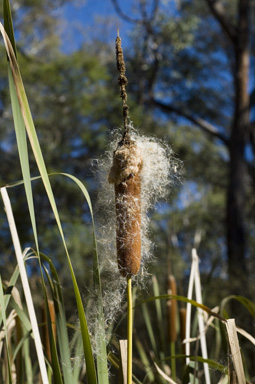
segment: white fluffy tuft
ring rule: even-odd
[[[111,168],[113,159],[113,153],[121,139],[121,135],[119,129],[113,133],[109,149],[102,158],[93,162],[100,184],[100,189],[95,211],[100,268],[102,283],[104,310],[104,314],[107,328],[115,320],[121,309],[121,304],[126,288],[126,279],[122,277],[118,269],[116,251],[116,229],[115,202],[114,185],[109,183],[108,178],[109,172]],[[135,143],[141,154],[143,165],[141,173],[142,185],[141,184],[142,196],[142,219],[141,230],[142,238],[141,257],[142,259],[140,272],[131,279],[140,286],[144,284],[144,279],[146,275],[146,266],[152,258],[152,251],[153,245],[148,236],[148,230],[149,220],[147,214],[149,210],[153,207],[158,200],[166,197],[172,187],[178,179],[178,174],[176,170],[179,162],[175,160],[171,149],[167,144],[152,137],[141,136],[130,126],[130,137]],[[96,333],[95,320],[96,317],[92,310],[89,315],[88,322],[94,329],[93,333]]]

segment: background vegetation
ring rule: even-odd
[[[251,0],[216,1],[212,0],[151,1],[121,2],[112,0],[120,27],[124,21],[130,23],[129,34],[122,37],[129,84],[128,89],[130,113],[135,126],[142,133],[157,136],[171,145],[177,157],[183,161],[182,183],[169,193],[169,199],[159,204],[156,212],[152,213],[151,237],[155,244],[155,262],[150,265],[150,272],[156,274],[161,293],[167,293],[167,279],[169,273],[175,274],[180,294],[186,295],[191,260],[191,248],[196,247],[199,253],[205,304],[213,308],[228,295],[235,294],[252,299],[254,295],[254,260],[253,256],[255,225],[254,207],[255,203],[254,192],[255,174],[254,170],[255,142],[254,107],[254,37],[255,3]],[[65,37],[59,35],[60,18],[57,11],[66,1],[23,0],[11,3],[19,63],[28,98],[48,171],[66,172],[76,176],[85,183],[95,203],[98,186],[91,169],[91,161],[101,156],[106,148],[110,132],[121,124],[121,103],[118,91],[114,43],[96,35],[83,40],[79,35],[79,48],[69,51],[65,46]],[[68,246],[73,249],[72,260],[79,286],[85,290],[91,286],[90,266],[93,249],[91,221],[88,209],[79,192],[71,183],[56,178],[51,181],[64,225]],[[73,320],[73,294],[66,261],[56,236],[57,232],[48,201],[39,182],[33,183],[39,238],[44,247],[40,251],[54,255],[54,263],[64,290],[67,318]],[[22,179],[13,127],[4,48],[2,43],[0,69],[0,186]],[[24,192],[20,187],[10,192],[22,246],[31,245],[31,229]],[[0,211],[0,268],[2,280],[8,280],[16,263],[12,249],[4,211]],[[243,306],[235,302],[229,309],[231,316],[236,316],[236,323],[252,333],[254,325],[247,317]],[[30,283],[34,290],[34,299],[39,304],[42,296],[37,288],[40,280],[37,262],[30,260],[29,265]],[[95,29],[101,30],[112,21],[101,19]],[[251,365],[255,351],[248,348],[247,366]],[[31,174],[37,176],[37,168],[31,155]],[[137,333],[144,326],[137,321]]]

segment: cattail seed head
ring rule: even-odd
[[[147,269],[149,262],[153,260],[153,244],[149,236],[150,219],[148,213],[159,200],[166,198],[175,185],[179,183],[179,168],[180,162],[175,159],[172,151],[168,144],[160,140],[138,134],[131,124],[128,124],[128,132],[123,139],[123,129],[113,131],[109,139],[109,147],[102,157],[93,161],[93,169],[100,185],[95,211],[97,240],[100,264],[102,286],[104,286],[103,295],[103,300],[105,321],[107,325],[112,324],[121,309],[122,300],[126,292],[126,277],[130,273],[138,271],[137,265],[141,263],[139,272],[132,277],[133,283],[143,287],[148,276]],[[116,200],[120,201],[120,206],[127,208],[127,204],[121,204],[122,200],[131,196],[126,193],[118,193],[118,188],[124,188],[124,185],[128,185],[128,181],[136,177],[136,186],[140,184],[140,195],[139,210],[134,203],[130,204],[133,210],[137,209],[134,222],[138,224],[141,216],[140,230],[141,234],[141,247],[136,244],[133,249],[138,248],[142,250],[138,257],[139,263],[135,263],[137,268],[115,262],[117,253],[119,260],[131,260],[121,256],[121,250],[117,251],[117,238],[123,238],[117,233],[124,224],[118,224],[121,216],[117,213],[121,211],[116,205]],[[91,333],[96,335],[94,339],[102,337],[97,320],[96,307],[91,307],[88,316],[88,321]],[[134,229],[130,228],[124,233],[138,233],[138,228]],[[129,242],[135,236],[128,235]],[[93,351],[97,353],[96,346],[93,344]],[[124,214],[124,223],[132,221],[126,219]],[[133,197],[136,194],[132,190]],[[118,214],[119,220],[115,219]],[[128,244],[126,239],[124,244]]]
[[[112,166],[107,180],[115,185],[116,222],[116,235],[117,255],[118,265],[121,275],[125,277],[131,277],[139,272],[141,261],[141,175],[142,161],[141,152],[136,146],[134,141],[128,140],[124,140],[118,147],[114,153]]]

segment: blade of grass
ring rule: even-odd
[[[214,312],[208,307],[195,301],[196,300],[187,299],[186,297],[177,295],[162,295],[158,296],[155,296],[157,297],[152,296],[146,299],[138,301],[137,307],[139,304],[148,303],[152,301],[159,300],[164,300],[175,299],[182,302],[189,303],[194,306],[198,308],[200,308],[206,312],[210,315],[220,320],[225,323],[226,321],[226,319],[222,316],[215,312]]]
[[[30,338],[31,332],[26,332],[19,342],[17,346],[15,348],[13,355],[13,362],[16,358],[16,357],[23,346],[25,341]]]
[[[17,265],[10,280],[7,288],[6,289],[4,300],[5,302],[5,310],[6,310],[8,305],[11,298],[12,287],[15,286],[17,280],[19,275],[19,270],[18,265]],[[29,248],[26,248],[23,253],[23,259],[25,260],[28,255]],[[0,312],[0,325],[1,327],[2,319],[2,312]]]
[[[186,317],[186,337],[185,352],[187,356],[191,355],[190,354],[190,342],[187,341],[190,339],[191,333],[191,312],[192,308],[191,303],[187,303],[187,305],[186,310],[187,308]],[[188,288],[187,298],[190,300],[192,299],[193,288],[195,279],[196,271],[196,266],[192,261]],[[189,358],[190,357],[186,357],[186,365],[189,365]]]
[[[208,359],[207,346],[205,333],[205,327],[203,314],[202,310],[198,307],[198,321],[200,336],[200,342],[202,354],[203,359]],[[202,291],[200,279],[199,266],[199,259],[196,251],[193,247],[192,252],[192,258],[195,265],[196,270],[195,277],[195,283],[196,301],[201,304],[202,304]],[[207,384],[211,383],[208,364],[204,363],[204,367],[205,381]]]
[[[155,336],[153,330],[149,313],[147,304],[145,303],[147,302],[143,302],[142,305],[142,310],[147,330],[153,351],[155,356],[158,356],[157,346]]]
[[[255,345],[255,338],[250,334],[243,329],[238,327],[236,327],[237,332],[243,336],[247,339],[254,345]]]
[[[72,372],[73,382],[77,383],[79,382],[79,378],[82,365],[82,341],[80,337],[80,330],[76,330],[76,331],[70,343],[70,349],[72,353],[72,354],[75,358],[74,364],[72,366]]]
[[[7,33],[11,42],[15,54],[16,56],[16,47],[14,33],[13,25],[12,21],[11,10],[9,0],[3,0],[3,8],[4,22],[4,26]]]
[[[229,301],[231,300],[235,300],[241,303],[250,313],[253,317],[254,319],[255,317],[255,303],[245,297],[236,295],[230,295],[222,300],[220,308],[221,308],[221,313],[223,312],[224,308]]]
[[[3,308],[3,313],[2,315],[3,319],[3,323],[5,335],[6,349],[7,359],[8,371],[7,369],[8,375],[8,383],[11,384],[12,384],[11,364],[10,353],[10,349],[8,339],[8,329],[6,315],[4,308],[4,295],[2,282],[1,275],[0,276],[0,308]]]
[[[126,340],[121,340],[119,341],[120,359],[120,364],[121,362],[119,369],[119,381],[123,384],[128,384],[128,372],[127,368],[128,364],[128,341]],[[131,369],[131,373],[132,375],[132,371]]]
[[[155,377],[153,372],[151,368],[149,360],[147,356],[144,347],[136,335],[135,337],[135,342],[140,358],[140,359],[144,366],[144,369],[146,373],[146,375],[151,383],[154,383],[155,381]]]
[[[243,366],[240,350],[237,334],[235,323],[235,319],[228,319],[226,323],[226,328],[229,341],[229,345],[232,359],[236,375],[237,375],[238,383],[241,384],[245,384],[246,382]]]
[[[164,329],[163,319],[162,312],[161,303],[158,299],[155,303],[157,317],[158,327],[160,338],[160,346],[161,344],[160,352],[160,358],[164,360],[166,348],[165,344]],[[154,274],[152,277],[153,290],[154,296],[158,296],[160,295],[158,282],[156,277]]]
[[[9,85],[11,100],[13,115],[15,132],[16,136],[18,150],[21,168],[23,178],[24,182],[24,186],[27,200],[29,211],[32,227],[37,250],[39,253],[39,248],[37,236],[37,232],[33,200],[31,183],[30,168],[29,163],[27,143],[26,132],[24,123],[14,83],[12,73],[8,64],[8,73]]]
[[[156,369],[161,377],[166,381],[169,383],[173,384],[177,384],[176,381],[175,381],[165,374],[165,372],[161,370],[159,366],[155,363],[154,364],[156,368]]]
[[[4,204],[13,242],[15,252],[20,272],[21,279],[26,301],[30,319],[35,341],[35,345],[39,364],[42,377],[43,384],[48,384],[47,370],[46,369],[42,347],[38,326],[33,303],[30,289],[26,272],[23,258],[20,244],[13,215],[11,206],[9,198],[7,192],[6,188],[1,188],[1,193]]]
[[[28,339],[24,341],[24,346],[23,350],[24,356],[25,369],[26,375],[26,383],[29,384],[33,384],[33,374],[31,358],[30,352],[29,339]]]
[[[14,310],[15,310],[21,321],[23,325],[23,326],[27,332],[31,332],[32,330],[31,324],[24,310],[17,304],[13,298],[10,299],[10,304]]]
[[[197,361],[203,363],[207,363],[211,368],[219,371],[223,373],[226,373],[226,366],[221,364],[214,360],[210,359],[204,359],[203,357],[199,356],[195,355],[197,356],[188,355],[189,359],[193,362]],[[187,357],[188,356],[181,354],[177,354],[179,355],[172,356],[172,355],[165,358],[165,362],[166,361],[173,359],[177,359],[185,357]]]

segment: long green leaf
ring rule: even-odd
[[[153,371],[151,368],[149,360],[147,356],[143,345],[136,335],[135,336],[135,343],[140,357],[142,364],[143,362],[145,373],[146,371],[146,375],[150,381],[151,382],[155,382],[155,379]]]
[[[3,0],[3,7],[4,23],[4,27],[11,42],[15,54],[16,56],[16,47],[14,33],[12,20],[11,11],[9,0]]]
[[[30,332],[26,332],[21,339],[18,344],[15,348],[13,355],[13,362],[16,358],[16,357],[23,346],[26,340],[31,336],[31,332],[29,331]]]
[[[19,275],[19,269],[17,265],[10,280],[8,286],[6,290],[6,293],[4,297],[4,309],[6,310],[8,305],[11,298],[11,295],[12,287],[15,285]],[[0,313],[0,327],[2,323],[2,310]]]
[[[3,317],[3,321],[5,336],[6,346],[7,356],[8,374],[8,383],[11,384],[12,384],[11,365],[10,352],[8,340],[8,332],[6,315],[4,307],[4,295],[2,282],[1,275],[0,276],[0,308],[3,308],[3,312],[2,317]]]
[[[165,344],[164,326],[162,312],[161,304],[160,300],[156,300],[155,303],[156,312],[157,316],[158,328],[160,337],[160,341],[161,349],[159,353],[160,353],[160,358],[163,359],[164,357],[164,353],[166,349]],[[159,287],[157,279],[155,275],[152,276],[152,280],[153,290],[154,296],[158,296],[160,295],[159,291]]]
[[[252,301],[245,297],[236,295],[232,295],[227,297],[222,300],[220,308],[221,308],[221,314],[226,304],[231,300],[235,300],[241,303],[250,313],[253,317],[254,319],[255,317],[255,305]]]
[[[183,302],[192,304],[194,306],[203,310],[212,316],[219,319],[220,320],[225,323],[226,323],[226,319],[222,316],[221,317],[218,313],[214,312],[208,307],[202,304],[198,303],[194,300],[187,299],[186,297],[177,295],[162,295],[158,296],[152,296],[147,299],[143,300],[140,300],[138,304],[137,305],[150,302],[157,300],[164,300],[175,299]]]
[[[146,303],[142,303],[142,309],[143,315],[147,330],[150,340],[153,351],[156,356],[158,356],[158,352],[157,347],[155,336],[152,327],[152,325],[148,309]]]
[[[26,134],[25,126],[21,112],[20,105],[17,96],[12,74],[8,64],[8,75],[10,92],[12,107],[14,123],[15,130],[18,150],[20,161],[25,190],[29,211],[31,221],[35,240],[36,244],[37,252],[39,252],[37,233],[33,200],[32,192],[30,171],[28,153]]]
[[[25,369],[26,375],[26,384],[33,384],[33,374],[31,358],[29,342],[29,338],[24,341],[24,346],[23,350],[24,356]]]
[[[72,266],[71,261],[66,244],[63,231],[55,201],[48,175],[44,161],[31,114],[25,91],[16,58],[10,41],[1,23],[0,24],[0,30],[4,39],[5,46],[9,60],[14,83],[23,119],[30,142],[37,165],[47,194],[56,220],[67,257],[73,283],[77,306],[81,327],[83,342],[84,352],[87,370],[87,375],[89,384],[93,384],[97,382],[95,366],[92,351],[86,318],[82,302],[80,293]]]
[[[25,331],[29,332],[33,331],[32,330],[31,324],[27,315],[24,310],[20,308],[20,307],[15,301],[13,298],[14,297],[11,297],[10,302],[10,304],[14,310],[15,310],[21,321],[25,329]]]

